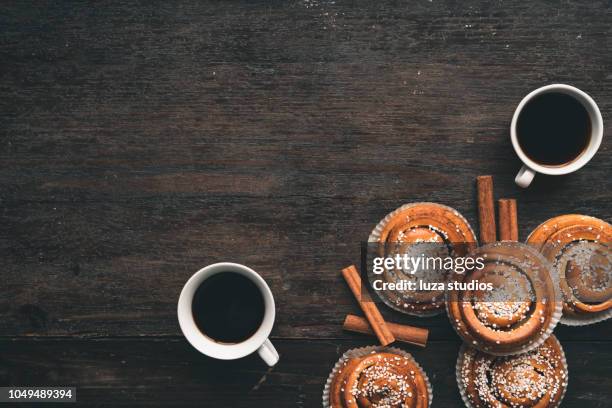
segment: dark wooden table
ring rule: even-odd
[[[0,385],[74,385],[81,406],[130,406],[318,407],[328,371],[345,349],[374,343],[373,339],[341,331],[343,316],[359,311],[339,273],[340,268],[359,261],[360,244],[383,216],[403,203],[428,200],[454,206],[476,226],[474,179],[479,174],[494,174],[496,196],[518,198],[521,240],[540,222],[562,213],[585,213],[610,221],[612,205],[612,144],[607,138],[593,161],[578,173],[561,178],[538,176],[529,190],[517,189],[512,180],[520,165],[510,146],[508,127],[513,110],[522,97],[535,87],[559,81],[588,91],[601,106],[607,137],[612,134],[612,12],[607,1],[354,1],[296,0],[270,2],[240,0],[169,2],[12,2],[0,12],[0,248],[3,265],[0,288]],[[255,356],[227,363],[210,360],[194,351],[181,335],[175,313],[177,298],[187,277],[205,265],[224,259],[248,264],[265,276],[277,298],[277,319],[272,338],[282,358],[272,370]],[[571,380],[564,407],[612,407],[611,321],[583,328],[559,327],[556,331],[568,356]],[[434,407],[461,407],[453,369],[460,343],[444,316],[428,319],[409,318],[384,309],[389,320],[430,327],[432,338],[426,350],[407,346],[428,373],[434,387]]]

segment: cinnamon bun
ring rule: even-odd
[[[467,220],[453,208],[433,203],[424,202],[404,205],[386,216],[373,230],[368,240],[368,257],[388,257],[423,254],[440,259],[463,256],[477,246],[477,239]],[[431,316],[444,311],[444,290],[433,288],[429,290],[388,290],[378,291],[378,295],[389,307],[407,314],[419,316]],[[422,269],[409,272],[405,269],[396,267],[385,267],[382,275],[375,275],[368,267],[368,277],[372,285],[375,280],[394,283],[411,281],[418,285],[419,281],[436,284],[447,281],[448,271],[443,268],[433,269]]]
[[[548,220],[536,228],[528,237],[527,242],[537,248],[545,257],[551,261],[560,278],[560,285],[563,298],[563,323],[585,324],[596,322],[612,317],[612,226],[603,220],[583,215],[570,214],[556,217]]]
[[[550,336],[541,346],[529,352],[512,356],[498,357],[483,353],[466,345],[461,350],[457,364],[457,380],[460,391],[466,405],[471,408],[490,408],[507,407],[554,408],[558,407],[565,393],[568,382],[568,373],[564,353],[559,342],[554,336]]]
[[[470,257],[483,259],[484,268],[471,268],[462,274],[454,274],[451,280],[459,289],[447,291],[447,310],[451,323],[459,335],[467,344],[484,352],[496,355],[507,355],[521,353],[537,347],[549,336],[561,316],[561,305],[557,278],[552,271],[550,263],[534,249],[524,244],[512,242],[498,242],[481,247],[471,253]],[[482,285],[489,285],[489,289],[482,289]],[[471,289],[477,283],[481,286]]]
[[[349,357],[345,355],[337,365],[328,390],[328,406],[332,408],[357,408],[361,407],[382,408],[428,408],[431,402],[429,381],[419,365],[406,353],[400,353],[392,349],[379,349]]]

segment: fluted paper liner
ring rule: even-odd
[[[410,353],[395,347],[371,346],[351,349],[345,352],[335,364],[326,381],[323,392],[322,399],[323,408],[331,408],[329,401],[330,400],[329,396],[332,380],[341,368],[343,363],[349,359],[362,357],[372,353],[385,352],[396,354],[409,359],[420,371],[427,386],[428,396],[428,406],[431,407],[433,396],[433,390],[430,382],[424,370],[415,360]],[[335,408],[342,408],[340,407],[332,407]]]
[[[582,317],[578,317],[565,314],[561,318],[560,323],[567,326],[584,326],[593,324],[601,322],[612,318],[612,309],[607,309],[609,310],[599,313],[595,313],[591,316]]]

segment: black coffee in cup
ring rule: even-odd
[[[518,142],[524,153],[533,161],[543,166],[561,166],[573,161],[585,151],[590,142],[591,128],[590,116],[584,106],[572,96],[558,92],[539,94],[526,104],[519,115],[516,129]]]
[[[193,297],[192,310],[194,320],[198,328],[202,333],[216,342],[233,344],[243,342],[252,336],[259,328],[263,321],[265,310],[264,300],[261,292],[252,280],[238,273],[230,272],[221,272],[207,278],[197,289]]]

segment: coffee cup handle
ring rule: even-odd
[[[272,344],[268,338],[263,343],[258,350],[259,355],[264,361],[270,367],[275,365],[279,360],[279,355],[275,348]]]
[[[537,174],[533,170],[526,166],[523,166],[519,171],[516,177],[515,178],[515,183],[519,186],[525,188],[529,186],[534,178],[535,174]]]

